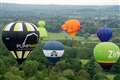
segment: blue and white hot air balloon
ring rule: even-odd
[[[100,41],[105,42],[109,41],[111,39],[112,35],[112,29],[107,27],[103,27],[99,29],[98,28],[97,35],[100,40]]]
[[[59,59],[63,56],[64,52],[64,46],[61,42],[57,41],[50,41],[46,42],[43,48],[43,52],[46,57],[47,57],[50,62],[55,63],[58,61],[59,61]]]

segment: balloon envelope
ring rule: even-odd
[[[55,63],[63,56],[64,52],[64,46],[61,42],[55,41],[50,41],[46,42],[43,48],[44,55],[47,57],[50,62]]]
[[[80,29],[80,22],[78,20],[74,19],[69,19],[71,20],[68,20],[63,24],[61,28],[62,28],[63,31],[67,32],[70,36],[74,37],[76,34]]]
[[[119,58],[120,55],[119,48],[117,45],[111,42],[101,42],[103,43],[99,43],[99,44],[95,46],[94,51],[94,56],[96,60],[97,63],[98,61],[99,65],[100,63],[102,67],[106,69],[108,68],[109,70],[111,68],[112,64],[116,63]]]
[[[103,42],[109,41],[111,39],[112,35],[112,29],[111,28],[103,27],[99,29],[98,28],[97,34],[98,38]]]
[[[7,48],[13,55],[16,59],[19,64],[20,64],[26,59],[30,52],[31,52],[38,42],[39,38],[39,33],[35,25],[31,23],[26,22],[22,22],[21,21],[17,22],[13,22],[5,26],[5,27],[2,32],[2,38],[3,42]]]
[[[40,20],[39,22],[38,20],[38,27],[45,27],[46,26],[46,22],[44,20]]]
[[[48,36],[48,33],[45,27],[46,27],[46,22],[44,20],[40,20],[38,23],[38,28],[40,35],[41,38],[44,38]]]

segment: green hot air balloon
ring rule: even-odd
[[[13,55],[16,59],[18,63],[18,64],[22,64],[22,63],[27,57],[31,52],[33,49],[34,47],[35,49],[37,42],[38,44],[39,38],[39,31],[38,31],[36,26],[34,24],[26,22],[20,21],[16,22],[14,22],[10,23],[4,27],[3,31],[2,32],[2,38],[3,42],[7,48]]]
[[[103,43],[99,43],[99,44],[95,46],[94,51],[94,56],[96,60],[96,62],[100,64],[103,68],[104,69],[110,69],[112,66],[112,64],[116,63],[119,58],[120,55],[119,48],[117,45],[111,42],[101,42]]]
[[[46,27],[46,22],[44,20],[40,20],[39,22],[38,20],[38,28],[40,35],[41,38],[44,38],[48,36],[48,35],[47,31],[45,27]]]

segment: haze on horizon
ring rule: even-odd
[[[0,0],[0,3],[9,3],[22,4],[34,4],[37,5],[35,4],[40,5],[52,5],[50,4],[57,5],[120,5],[120,0]]]

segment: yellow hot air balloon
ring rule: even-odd
[[[38,20],[38,28],[40,35],[41,39],[42,38],[48,37],[48,33],[45,27],[46,27],[46,22],[44,20],[40,20],[39,22]]]

